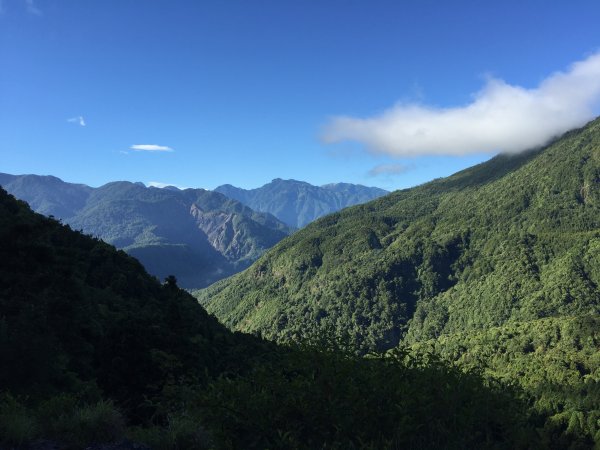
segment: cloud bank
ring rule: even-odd
[[[497,152],[514,153],[542,145],[564,132],[584,124],[594,116],[594,107],[600,104],[600,51],[585,59],[572,64],[567,71],[554,73],[541,82],[537,88],[529,89],[509,84],[500,79],[489,78],[483,88],[473,96],[473,101],[465,106],[449,108],[437,108],[420,104],[399,104],[373,118],[335,117],[326,125],[322,138],[327,143],[336,143],[344,141],[356,141],[366,145],[371,152],[398,156],[441,155],[463,155],[484,152]]]
[[[174,151],[171,147],[158,145],[154,144],[137,144],[131,146],[130,149],[136,151],[160,152],[172,152]]]
[[[81,116],[78,116],[74,117],[67,119],[67,122],[71,123],[75,123],[83,127],[87,126],[86,125],[86,123],[83,117]]]

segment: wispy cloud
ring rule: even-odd
[[[25,0],[26,8],[28,13],[39,16],[43,15],[43,12],[35,5],[34,0]]]
[[[0,0],[0,15],[4,14],[5,12],[4,4],[4,0]]]
[[[67,122],[77,124],[83,127],[87,126],[86,125],[86,123],[83,117],[81,116],[77,116],[67,119]]]
[[[496,151],[513,153],[545,144],[554,137],[572,128],[583,125],[594,116],[594,109],[600,102],[600,51],[585,59],[572,64],[567,71],[554,73],[542,81],[536,88],[528,89],[507,83],[500,79],[489,77],[484,87],[474,95],[472,102],[464,106],[449,108],[440,108],[414,103],[396,105],[382,114],[371,118],[335,117],[326,125],[322,139],[329,144],[344,141],[356,141],[366,145],[371,152],[400,156],[437,155],[460,155]]]
[[[381,164],[376,166],[369,170],[367,174],[372,177],[375,177],[385,175],[389,176],[392,175],[398,175],[407,172],[411,168],[403,164]]]
[[[131,146],[130,149],[136,151],[160,152],[172,152],[174,151],[171,147],[158,145],[154,144],[137,144]]]

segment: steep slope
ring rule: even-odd
[[[150,272],[162,277],[172,273],[177,276],[181,285],[185,287],[202,287],[246,267],[267,249],[287,235],[287,228],[275,219],[253,211],[246,207],[219,194],[197,189],[178,191],[143,187],[129,182],[115,182],[98,188],[91,194],[85,207],[74,217],[66,221],[72,226],[103,238],[107,242],[125,250],[140,260]]]
[[[514,156],[500,156],[447,178],[393,194],[319,220],[278,244],[244,273],[218,283],[198,295],[207,308],[232,328],[255,332],[279,341],[300,340],[325,333],[335,333],[363,352],[392,348],[400,342],[428,349],[465,366],[477,368],[520,384],[533,396],[536,409],[549,418],[544,426],[553,432],[586,435],[584,448],[593,441],[600,442],[600,396],[590,394],[600,392],[600,362],[597,358],[600,332],[600,118],[582,128],[568,133],[544,148]]]
[[[265,251],[289,233],[289,228],[270,215],[256,212],[245,206],[220,194],[198,189],[189,190],[146,188],[142,183],[116,182],[94,189],[87,186],[70,184],[53,177],[3,175],[0,181],[4,182],[7,190],[30,204],[38,212],[55,216],[74,227],[125,250],[140,260],[151,273],[161,278],[171,274],[176,275],[183,287],[202,287],[246,267]]]
[[[262,187],[250,190],[246,190],[229,185],[218,186],[215,191],[237,200],[255,210],[270,213],[291,227],[300,228],[322,216],[332,213],[349,206],[357,205],[387,194],[385,190],[379,188],[343,183],[328,184],[320,187],[311,185],[305,182],[290,180],[276,179]]]
[[[161,395],[161,390],[170,377],[198,377],[205,373],[218,373],[222,363],[229,364],[228,353],[234,346],[243,344],[201,308],[193,298],[172,284],[160,285],[135,259],[103,242],[75,232],[53,220],[31,212],[25,203],[17,201],[0,188],[0,353],[3,362],[0,366],[0,383],[2,390],[37,398],[60,392],[70,392],[94,396],[101,392],[141,415],[148,406],[148,400]],[[232,360],[237,360],[239,355],[231,355]]]
[[[406,358],[405,352],[365,359],[326,348],[298,349],[283,348],[225,329],[172,280],[161,286],[139,263],[122,251],[33,212],[0,189],[0,400],[0,447],[7,448],[109,448],[99,444],[128,436],[153,448],[301,448],[516,448],[537,442],[522,403],[513,399],[514,391],[484,384],[476,374],[466,374],[438,363]],[[130,442],[112,448],[139,448]],[[137,426],[124,431],[125,424]]]
[[[423,339],[460,330],[481,328],[514,320],[599,311],[597,236],[600,225],[600,121],[594,121],[584,129],[569,133],[545,149],[514,156],[501,156],[450,177],[389,195],[381,199],[337,213],[314,223],[277,245],[250,269],[207,292],[208,308],[230,326],[250,331],[261,331],[267,336],[279,339],[295,339],[327,327],[348,330],[360,348],[381,349],[395,347],[404,331],[412,339]]]

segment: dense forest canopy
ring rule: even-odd
[[[545,147],[514,155],[502,155],[449,177],[394,193],[374,201],[325,217],[279,243],[249,269],[196,294],[202,303],[230,328],[259,334],[280,342],[301,341],[327,331],[345,338],[362,354],[406,345],[433,350],[444,358],[467,367],[486,368],[486,373],[518,383],[534,396],[537,409],[553,418],[548,423],[578,431],[599,442],[600,405],[597,394],[600,380],[598,317],[600,302],[600,118],[579,129],[567,133]]]
[[[284,347],[226,329],[204,311],[192,296],[177,287],[176,277],[168,277],[163,285],[149,275],[134,258],[95,238],[88,237],[52,219],[31,212],[27,205],[0,191],[0,359],[0,446],[23,447],[34,445],[76,448],[128,438],[157,449],[244,448],[525,448],[543,441],[519,391],[504,385],[484,380],[477,371],[466,372],[435,359],[399,350],[393,353],[362,358],[345,348],[342,341],[325,337],[309,345]]]

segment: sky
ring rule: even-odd
[[[600,1],[503,1],[253,0],[0,0],[0,173],[55,175],[66,181],[98,186],[115,179],[211,189],[226,183],[254,189],[276,178],[303,180],[316,185],[337,182],[357,183],[391,190],[413,186],[487,160],[499,152],[513,153],[543,144],[570,128],[581,126],[600,113]]]

